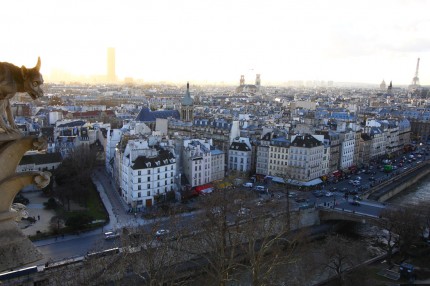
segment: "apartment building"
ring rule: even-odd
[[[242,172],[250,172],[251,170],[252,151],[252,147],[249,138],[238,137],[232,140],[234,141],[230,145],[228,156],[228,169],[230,170]]]
[[[306,134],[304,135],[296,135],[292,136],[287,160],[289,172],[291,179],[294,180],[305,182],[318,178],[323,175],[321,166],[323,162],[324,148],[323,143],[310,134]]]
[[[349,129],[347,130],[339,133],[340,137],[340,151],[339,164],[339,168],[343,170],[353,166],[354,160],[355,138],[355,132]]]
[[[329,150],[328,159],[329,160],[328,167],[328,172],[326,173],[330,173],[335,171],[339,169],[340,153],[340,138],[339,133],[332,130],[318,130],[314,133],[317,135],[323,135],[324,137],[324,142],[329,146]]]
[[[212,139],[188,139],[183,141],[183,167],[184,173],[191,187],[199,186],[213,182],[215,180],[223,180],[225,173],[225,154],[220,150],[216,149],[213,145]]]
[[[269,159],[270,145],[270,141],[272,137],[272,133],[268,132],[261,137],[260,143],[257,147],[256,166],[256,174],[260,175],[264,175],[264,176],[269,174]]]
[[[268,172],[270,176],[275,176],[288,179],[289,175],[288,174],[288,153],[290,145],[290,141],[283,136],[274,138],[270,141],[269,156]]]
[[[157,200],[161,200],[170,191],[175,191],[176,160],[171,148],[167,148],[167,146],[163,146],[158,143],[152,145],[148,139],[141,139],[137,140],[129,140],[123,154],[122,166],[121,170],[122,174],[121,179],[121,193],[122,197],[129,206],[137,211],[144,207],[151,207]]]

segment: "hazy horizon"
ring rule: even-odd
[[[0,46],[1,60],[32,68],[40,55],[42,62],[42,72],[48,81],[54,74],[73,75],[79,77],[106,76],[107,47],[114,47],[116,51],[116,75],[121,81],[128,77],[149,82],[186,82],[239,84],[240,75],[245,75],[246,83],[253,84],[257,73],[261,74],[262,85],[302,80],[379,84],[383,80],[398,86],[410,85],[414,76],[417,58],[421,58],[419,76],[421,85],[430,85],[430,40],[427,35],[430,30],[429,1],[412,0],[352,1],[339,0],[325,1],[310,0],[306,1],[233,1],[223,0],[215,1],[199,0],[169,1],[149,0],[141,1],[125,0],[120,3],[112,0],[103,1],[99,0],[88,1],[38,0],[8,1],[0,12],[3,25],[9,27],[3,31],[4,44]]]

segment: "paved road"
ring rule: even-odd
[[[63,238],[51,239],[35,242],[35,244],[44,255],[45,259],[34,264],[40,265],[49,260],[55,261],[71,257],[82,256],[91,251],[110,248],[118,243],[118,240],[113,240],[105,241],[103,232],[109,229],[120,229],[125,226],[142,226],[150,233],[154,233],[155,229],[165,228],[172,228],[172,220],[178,228],[193,226],[193,220],[199,216],[198,212],[191,213],[180,215],[180,219],[170,220],[169,218],[165,218],[154,220],[147,220],[127,212],[128,208],[113,187],[113,183],[107,175],[104,170],[96,170],[93,176],[96,185],[109,214],[110,220],[109,224],[103,228],[79,235],[68,235]],[[329,207],[335,204],[335,209],[343,209],[347,211],[365,212],[370,215],[378,216],[384,205],[369,201],[362,201],[360,206],[351,205],[340,190],[343,188],[353,189],[352,185],[348,183],[349,179],[333,184],[327,185],[324,187],[327,191],[335,186],[338,191],[333,192],[333,196],[317,198],[313,196],[311,192],[301,192],[295,191],[297,195],[305,198],[307,204],[324,207]],[[282,195],[282,188],[276,187],[282,196],[273,196],[273,200],[277,203],[272,211],[286,210],[286,195]],[[290,210],[297,210],[304,204],[295,201],[295,197],[290,197]],[[374,176],[377,181],[381,181],[388,178],[385,173],[375,169],[376,174]],[[369,178],[371,174],[360,173],[362,185],[369,184]],[[405,165],[410,165],[417,164],[413,162]],[[395,172],[402,172],[402,169]],[[235,220],[232,217],[228,219]]]

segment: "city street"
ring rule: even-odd
[[[132,228],[138,226],[143,227],[150,234],[160,229],[168,229],[172,230],[184,228],[195,225],[195,220],[200,219],[202,211],[181,214],[174,219],[167,217],[152,219],[143,219],[140,214],[136,215],[127,212],[128,208],[115,190],[111,181],[103,169],[97,169],[92,177],[109,214],[110,221],[105,227],[78,235],[70,235],[38,241],[34,243],[46,258],[33,264],[39,265],[49,261],[55,261],[83,255],[91,252],[118,246],[119,239],[105,240],[104,233],[108,230],[120,231],[124,227]],[[295,211],[305,208],[313,207],[330,208],[349,212],[362,213],[371,216],[379,216],[385,205],[373,201],[363,200],[356,205],[351,204],[353,195],[345,196],[345,189],[349,191],[356,189],[349,181],[351,179],[346,179],[339,182],[321,186],[321,190],[333,193],[329,196],[324,195],[316,197],[311,191],[305,191],[291,190],[289,201],[290,205],[290,211]],[[286,211],[287,196],[284,186],[272,183],[266,186],[274,195],[244,203],[254,209],[258,201],[271,201],[269,212]],[[375,174],[361,172],[356,175],[351,175],[352,179],[360,178],[361,186],[365,188],[369,187],[371,182],[379,183],[396,174],[418,163],[414,162],[405,162],[404,167],[388,174],[376,168],[372,169]],[[234,221],[237,217],[231,216],[227,220]],[[368,179],[373,176],[372,182]],[[399,158],[406,156],[402,154]],[[301,198],[300,202],[295,200]],[[251,189],[243,188],[249,191]]]

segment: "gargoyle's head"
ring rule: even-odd
[[[24,90],[30,95],[32,99],[36,99],[43,96],[43,89],[42,91],[41,86],[43,83],[43,78],[39,71],[40,69],[41,63],[40,56],[36,65],[34,68],[28,69],[24,66],[21,67],[21,70],[22,76],[24,80]]]

